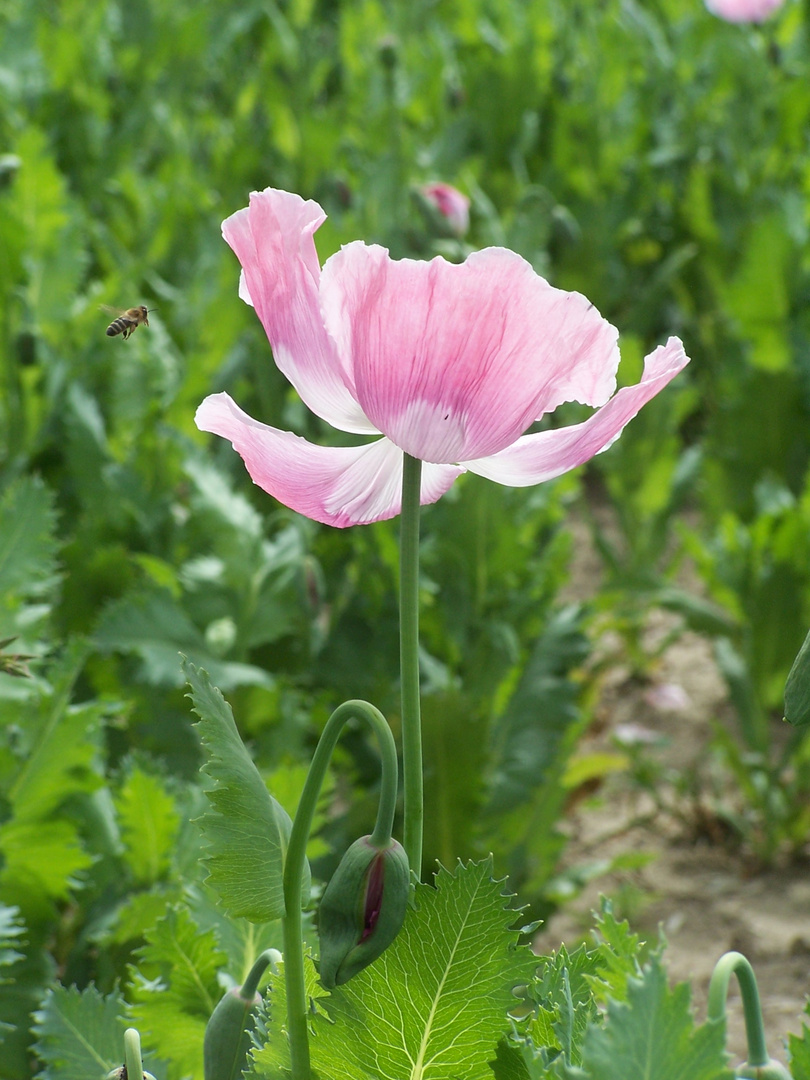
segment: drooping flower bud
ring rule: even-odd
[[[401,929],[407,909],[410,887],[410,870],[407,856],[402,846],[392,838],[382,848],[372,843],[371,836],[365,836],[353,843],[345,853],[323,895],[319,910],[320,960],[320,977],[324,986],[330,988],[344,983],[375,960],[389,946]]]
[[[272,949],[264,952],[257,958],[242,987],[234,987],[227,991],[216,1007],[207,1024],[204,1037],[204,1080],[239,1080],[247,1064],[248,1052],[251,1045],[251,1032],[255,1024],[255,1007],[263,1000],[256,990],[264,970],[281,955]]]

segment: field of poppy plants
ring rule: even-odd
[[[810,1078],[810,1031],[798,1021],[810,983],[800,989],[792,1031],[763,1034],[755,953],[719,939],[713,976],[699,987],[668,976],[667,943],[634,925],[645,898],[620,887],[650,853],[611,850],[586,861],[574,841],[578,821],[624,822],[641,812],[667,845],[699,844],[748,881],[810,866],[810,350],[810,8],[809,0],[412,0],[250,0],[230,5],[186,0],[9,0],[0,18],[0,1080],[542,1080]],[[682,648],[723,687],[699,731],[669,657]],[[593,880],[607,883],[583,934],[554,939],[555,922]],[[739,987],[747,1048],[742,1066],[727,1052],[726,995]]]

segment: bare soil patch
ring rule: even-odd
[[[733,723],[722,678],[715,665],[710,642],[687,631],[665,650],[646,681],[632,676],[615,641],[597,642],[597,649],[616,656],[617,662],[603,666],[595,728],[581,752],[620,748],[616,736],[644,741],[644,753],[656,766],[661,786],[656,799],[621,772],[606,779],[595,795],[575,805],[565,823],[570,837],[564,863],[572,867],[635,852],[649,856],[644,865],[600,875],[554,916],[538,935],[536,949],[544,952],[588,938],[601,893],[612,898],[616,914],[628,919],[633,930],[652,941],[663,931],[667,944],[665,958],[672,982],[691,981],[697,1018],[704,1020],[709,979],[715,963],[727,950],[740,950],[753,964],[761,996],[770,1055],[787,1063],[784,1043],[788,1033],[801,1033],[810,986],[810,864],[794,862],[763,870],[735,843],[702,798],[699,781],[711,772],[709,740],[713,722]],[[729,1005],[729,1049],[740,1061],[745,1058],[744,1025],[734,983]],[[598,572],[582,539],[574,586]],[[654,638],[672,628],[667,615],[652,612],[648,631]],[[691,794],[677,788],[676,777],[695,776],[696,788]]]

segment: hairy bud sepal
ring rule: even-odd
[[[407,854],[398,842],[391,839],[382,847],[373,844],[369,835],[354,842],[345,853],[325,891],[319,908],[320,970],[321,983],[328,989],[345,983],[371,963],[392,943],[402,927],[407,909],[410,891],[410,872]]]

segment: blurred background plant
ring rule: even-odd
[[[810,7],[795,0],[763,27],[725,25],[695,0],[577,2],[318,0],[229,4],[183,0],[9,0],[0,10],[0,953],[3,1080],[31,1075],[29,1017],[52,978],[110,992],[118,983],[166,1056],[174,1024],[195,1037],[227,960],[256,954],[250,928],[226,922],[202,886],[197,835],[187,824],[199,802],[199,751],[182,685],[179,652],[206,668],[231,701],[242,732],[278,799],[292,809],[317,732],[343,697],[368,696],[397,724],[396,521],[338,533],[298,519],[252,488],[231,450],[198,434],[191,417],[205,393],[227,389],[253,414],[316,439],[322,430],[275,369],[259,322],[237,296],[237,266],[218,229],[254,188],[275,185],[318,199],[331,216],[317,235],[321,259],[356,237],[386,245],[398,256],[454,258],[491,243],[512,246],[558,286],[582,291],[622,332],[621,382],[636,381],[643,353],[674,332],[684,338],[693,365],[586,473],[519,493],[467,477],[424,515],[422,601],[429,866],[491,851],[535,914],[546,914],[606,863],[561,872],[567,808],[617,770],[653,786],[656,775],[643,753],[590,754],[585,744],[604,667],[627,662],[633,677],[653,681],[664,646],[685,628],[712,638],[738,722],[716,724],[713,743],[723,776],[713,808],[761,861],[807,849],[810,779],[806,738],[781,735],[781,687],[810,622],[807,483],[810,400],[810,266],[807,238],[810,185]],[[312,853],[320,880],[373,818],[377,766],[360,730],[346,740]],[[571,520],[587,523],[602,566],[570,602]],[[426,208],[426,184],[449,183],[470,199],[467,232]],[[157,308],[131,340],[107,339],[100,304]],[[172,951],[195,942],[201,994],[171,980]],[[651,648],[644,627],[656,608],[675,615],[670,635]],[[593,647],[611,635],[618,643],[606,658]]]

